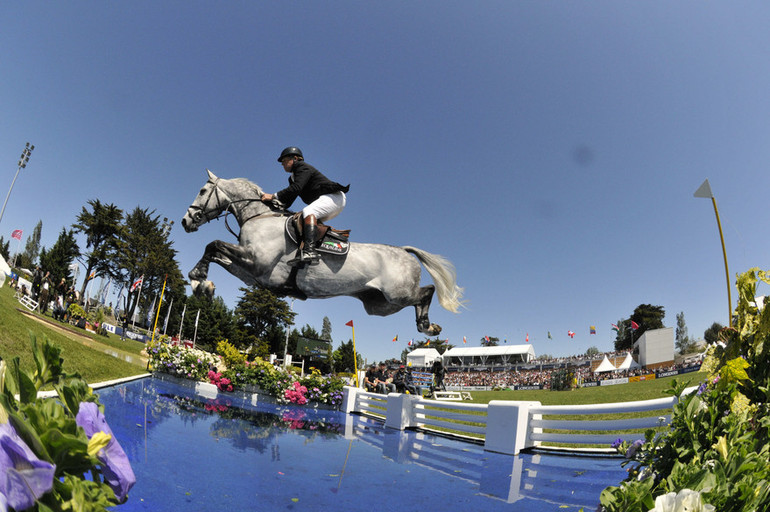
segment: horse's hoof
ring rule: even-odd
[[[435,324],[430,324],[430,326],[425,333],[428,336],[438,336],[442,330],[442,329],[439,325]]]
[[[210,298],[213,298],[215,291],[215,286],[213,282],[208,280],[202,283],[201,284],[203,293]]]
[[[200,285],[200,281],[193,279],[191,279],[190,283],[192,291],[194,295],[198,295],[202,292],[199,291]]]

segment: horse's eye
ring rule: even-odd
[[[201,196],[205,194],[205,189],[201,189],[199,193],[200,197]]]

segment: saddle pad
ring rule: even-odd
[[[349,241],[341,239],[333,235],[331,230],[327,230],[327,232],[316,245],[316,249],[319,253],[323,253],[343,256],[348,253],[350,244]],[[286,233],[293,243],[299,245],[298,237],[292,217],[288,217],[285,226]]]

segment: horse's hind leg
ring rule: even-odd
[[[415,306],[417,329],[428,336],[436,336],[440,333],[442,329],[439,325],[430,323],[428,315],[429,309],[435,289],[433,285],[429,285],[424,287],[420,288],[418,302]]]

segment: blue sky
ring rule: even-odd
[[[666,308],[665,326],[676,326],[676,314],[683,311],[691,337],[699,338],[713,322],[727,323],[726,279],[712,204],[692,194],[707,177],[718,201],[731,275],[755,266],[767,268],[770,234],[766,216],[770,120],[770,6],[760,2],[309,2],[30,2],[5,3],[0,9],[0,100],[0,189],[5,195],[26,141],[37,147],[13,189],[0,229],[6,241],[14,229],[24,229],[24,242],[38,221],[43,221],[43,245],[50,247],[90,198],[113,203],[128,211],[140,205],[177,221],[171,234],[185,275],[210,240],[233,240],[220,221],[185,234],[178,223],[211,168],[222,177],[248,177],[270,192],[285,187],[286,175],[275,160],[283,146],[299,145],[309,162],[337,181],[352,184],[347,207],[332,225],[351,229],[354,241],[416,246],[445,256],[454,263],[468,304],[460,314],[448,313],[434,301],[430,315],[453,345],[474,346],[487,334],[518,345],[528,334],[537,354],[565,355],[613,348],[611,325],[645,302]],[[357,349],[370,361],[398,356],[410,338],[418,339],[412,308],[388,317],[368,317],[356,299],[338,298],[294,303],[298,324],[321,328],[323,316],[331,318],[335,345],[350,338],[349,319],[355,321]],[[241,283],[222,269],[211,267],[218,292],[233,308]]]

